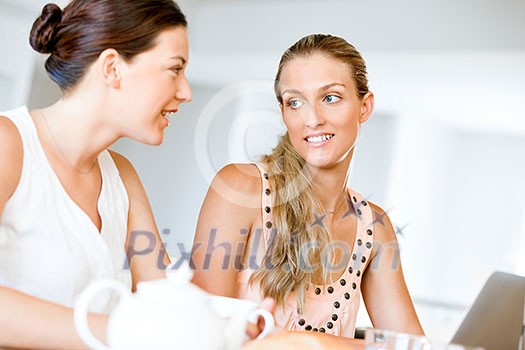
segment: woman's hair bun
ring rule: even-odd
[[[62,19],[62,10],[57,4],[49,3],[43,7],[41,15],[36,19],[31,30],[30,39],[30,44],[36,52],[45,53],[50,53],[54,51],[55,47],[55,36],[56,32],[55,29]]]

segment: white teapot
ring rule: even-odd
[[[220,310],[223,297],[212,296],[191,283],[192,272],[187,265],[183,265],[179,270],[166,273],[168,278],[138,283],[136,292],[132,293],[121,282],[106,279],[97,281],[87,287],[78,298],[74,312],[74,318],[76,329],[84,343],[93,350],[168,349],[197,349],[210,350],[239,349],[247,339],[246,332],[247,321],[254,321],[260,316],[264,318],[265,328],[257,338],[262,338],[274,329],[274,320],[272,314],[266,310],[254,308],[240,307],[236,312],[230,313],[232,317],[224,317],[224,312]],[[119,301],[109,317],[107,329],[107,339],[109,347],[100,342],[89,330],[87,319],[90,303],[97,294],[106,289],[111,289],[119,294]],[[239,301],[245,305],[249,302]]]

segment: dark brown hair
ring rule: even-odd
[[[160,32],[174,26],[187,26],[186,18],[176,3],[171,0],[74,0],[62,10],[55,4],[49,4],[45,5],[40,16],[34,22],[30,36],[30,44],[37,51],[41,53],[50,54],[45,63],[46,70],[53,81],[57,83],[63,92],[72,89],[83,76],[88,66],[92,64],[103,50],[110,48],[117,50],[124,59],[129,61],[135,56],[155,46],[155,40]]]

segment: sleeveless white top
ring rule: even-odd
[[[111,278],[119,280],[131,288],[131,275],[127,266],[124,247],[126,238],[129,202],[126,190],[111,156],[107,150],[101,153],[98,158],[102,179],[102,187],[98,202],[98,210],[101,218],[102,226],[100,233],[90,218],[68,195],[48,161],[41,144],[33,121],[26,107],[22,107],[15,110],[0,113],[10,119],[17,127],[23,143],[23,168],[18,186],[10,199],[6,203],[0,222],[0,285],[12,288],[34,296],[70,307],[74,306],[77,297],[88,284],[95,280],[103,278]],[[108,312],[114,302],[109,293],[96,298],[90,309],[96,312]]]

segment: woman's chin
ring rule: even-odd
[[[163,133],[152,139],[146,144],[153,146],[158,146],[162,144],[164,139],[164,135]]]
[[[324,169],[324,170],[333,168],[341,166],[341,163],[345,162],[344,161],[344,159],[323,158],[321,159],[306,159],[306,163],[310,168],[315,169]]]
[[[335,162],[327,161],[329,160],[318,160],[320,159],[313,160],[309,159],[311,160],[306,160],[306,163],[310,168],[315,169],[326,169],[331,167],[335,165]]]
[[[161,132],[152,133],[148,135],[140,135],[137,137],[128,137],[142,144],[153,146],[158,146],[162,144],[164,140],[164,134],[161,130]]]

